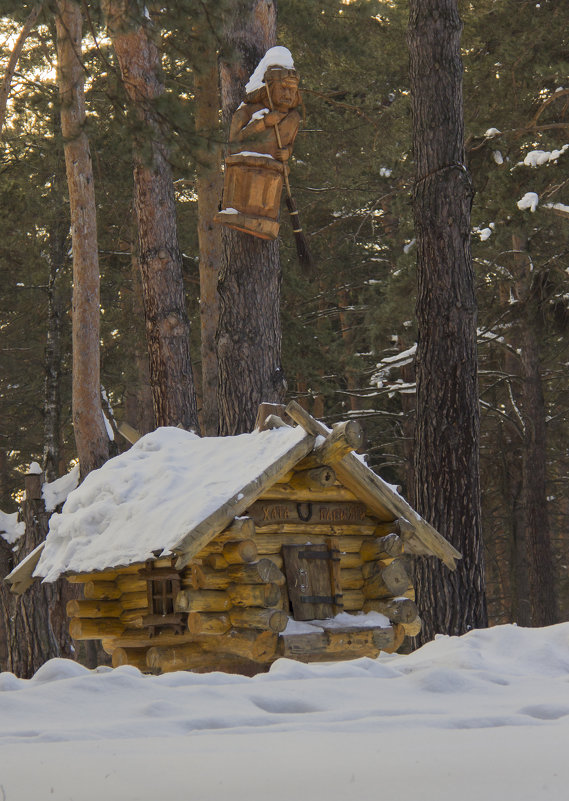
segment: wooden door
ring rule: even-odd
[[[324,544],[318,545],[284,545],[282,549],[289,596],[294,620],[330,619],[342,609],[341,590],[339,579],[339,553]]]

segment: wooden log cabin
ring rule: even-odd
[[[286,409],[290,426],[263,405],[255,432],[237,437],[202,438],[178,429],[160,429],[140,439],[134,446],[93,473],[69,497],[60,515],[53,516],[47,540],[7,577],[16,593],[24,590],[35,577],[51,582],[63,574],[69,582],[82,585],[84,598],[67,603],[72,638],[101,640],[115,667],[126,663],[148,672],[219,670],[252,674],[267,670],[279,656],[308,662],[342,660],[398,650],[405,636],[418,634],[420,626],[408,564],[416,554],[437,556],[452,570],[461,555],[353,452],[361,445],[361,428],[353,420],[328,429],[293,402]]]

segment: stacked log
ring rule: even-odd
[[[238,664],[249,673],[255,664],[259,673],[276,657],[278,635],[286,626],[288,617],[282,609],[282,588],[285,582],[284,575],[274,562],[265,558],[257,559],[257,547],[253,539],[227,540],[222,537],[212,546],[204,549],[185,572],[182,579],[182,588],[176,599],[176,609],[187,613],[187,628],[194,641],[190,643],[177,645],[162,643],[149,649],[147,655],[148,668],[165,672],[180,669],[204,670],[227,669]],[[250,524],[241,528],[242,533],[253,534]]]
[[[279,655],[305,662],[322,661],[338,661],[365,657],[376,658],[381,650],[388,653],[395,652],[401,644],[405,635],[403,628],[400,624],[395,624],[389,627],[379,628],[336,628],[317,630],[313,633],[291,634],[280,638],[279,645]]]

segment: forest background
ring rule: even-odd
[[[568,126],[569,11],[560,0],[483,0],[459,3],[464,26],[462,39],[467,163],[474,185],[472,248],[477,281],[481,418],[481,476],[489,622],[529,624],[528,571],[524,510],[537,483],[532,469],[539,451],[548,470],[539,524],[551,532],[560,620],[569,616],[567,460],[569,245]],[[281,228],[283,366],[288,394],[329,423],[352,416],[363,423],[371,466],[413,501],[414,370],[416,277],[412,203],[411,105],[406,44],[409,4],[401,0],[325,0],[319,3],[279,0],[277,42],[291,49],[300,78],[307,115],[291,163],[291,180],[316,266],[309,273],[298,265],[286,219]],[[58,407],[57,461],[51,479],[68,471],[76,455],[71,420],[71,261],[68,200],[55,73],[55,18],[47,5],[26,40],[13,81],[0,153],[0,328],[0,509],[12,513],[21,499],[23,477],[31,461],[43,462],[48,386]],[[101,380],[114,418],[144,432],[153,427],[133,212],[131,135],[127,101],[99,5],[86,1],[84,34],[87,118],[96,192],[101,283]],[[159,27],[165,92],[159,105],[170,148],[188,312],[192,321],[192,353],[200,407],[199,276],[196,171],[205,154],[195,131],[194,79],[204,59],[204,36],[196,26],[205,11],[215,47],[219,4],[184,1],[151,10]],[[16,38],[33,5],[0,2],[0,63],[7,63]],[[116,447],[128,447],[117,435]]]

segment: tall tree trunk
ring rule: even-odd
[[[476,339],[476,308],[470,248],[470,214],[473,192],[464,161],[464,143],[460,41],[461,27],[456,0],[411,0],[409,34],[414,150],[416,165],[414,208],[418,253],[418,289],[417,412],[415,466],[415,501],[421,514],[464,555],[454,574],[433,559],[421,559],[417,567],[418,604],[424,622],[423,641],[429,640],[438,632],[456,635],[487,624],[484,582],[479,476],[479,418]]]
[[[74,654],[65,613],[66,602],[74,593],[75,589],[61,580],[53,584],[44,585],[37,582],[20,596],[12,595],[6,582],[0,581],[0,637],[5,636],[5,643],[0,648],[0,670],[8,670],[23,678],[29,678],[49,659],[58,657],[73,658]],[[46,538],[50,516],[41,497],[42,476],[34,474],[25,477],[25,498],[22,504],[21,516],[25,526],[25,534],[19,542],[16,551],[8,550],[0,537],[0,578],[4,577],[9,571]]]
[[[229,435],[252,430],[260,402],[282,402],[286,388],[281,363],[280,295],[281,281],[278,241],[265,241],[223,226],[223,262],[219,280],[220,314],[217,338],[219,373],[219,400],[220,434]],[[226,31],[227,54],[221,65],[221,87],[223,119],[228,129],[233,112],[243,99],[245,84],[264,54],[276,42],[276,2],[272,0],[241,0],[235,3]]]
[[[80,4],[74,0],[58,0],[56,20],[58,63],[58,79],[61,102],[61,118],[70,206],[73,258],[73,425],[82,478],[108,460],[108,438],[102,414],[100,394],[99,273],[94,184],[89,144],[85,131],[84,69],[81,59],[82,21]]]
[[[221,151],[221,132],[219,122],[220,96],[219,89],[219,71],[216,47],[205,24],[199,28],[199,65],[195,72],[195,127],[201,146],[196,156],[196,188],[198,199],[198,234],[200,257],[200,319],[201,323],[202,433],[207,436],[216,436],[218,431],[218,370],[216,344],[215,340],[219,317],[219,301],[217,286],[222,256],[221,229],[213,222],[222,194]]]
[[[199,430],[196,399],[190,352],[190,326],[186,308],[181,255],[177,238],[175,198],[167,147],[156,105],[165,90],[160,76],[160,53],[150,34],[151,23],[141,12],[135,0],[104,0],[103,4],[109,31],[118,60],[125,88],[137,119],[138,132],[134,142],[134,200],[138,229],[138,255],[142,279],[151,382],[156,422],[160,426],[181,424],[186,429]]]
[[[547,469],[546,416],[540,362],[540,342],[543,332],[543,324],[539,282],[530,262],[526,237],[516,234],[512,238],[516,277],[516,291],[522,305],[522,315],[519,321],[519,333],[518,346],[520,350],[522,388],[520,405],[524,424],[522,471],[522,503],[529,574],[531,621],[532,626],[545,626],[557,622],[557,602],[555,590],[555,578],[547,502]]]
[[[45,355],[44,433],[43,466],[45,481],[52,482],[59,476],[61,441],[61,345],[63,321],[63,309],[59,278],[66,264],[66,249],[68,230],[68,222],[64,210],[62,186],[65,180],[65,165],[63,157],[63,150],[58,150],[55,170],[52,178],[50,196],[53,214],[49,229],[49,261],[47,329]],[[58,119],[54,117],[54,135],[57,136]]]

